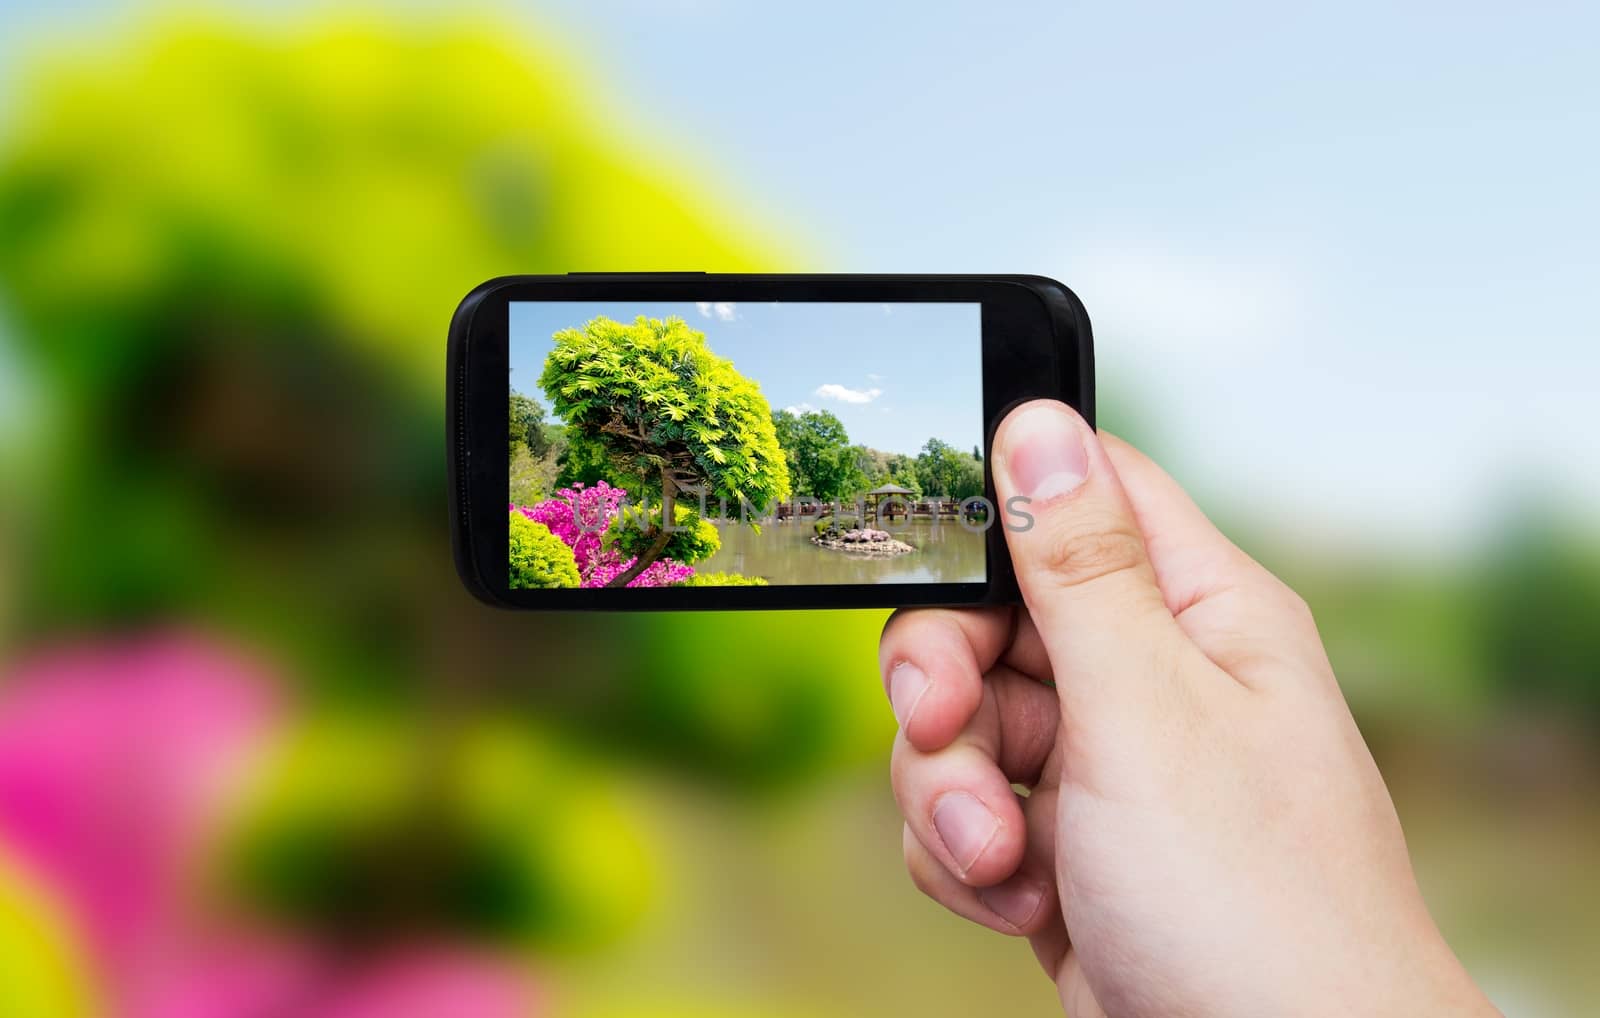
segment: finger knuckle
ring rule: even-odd
[[[1289,588],[1286,597],[1286,607],[1293,619],[1307,630],[1314,632],[1317,626],[1313,610],[1308,601],[1302,596]]]
[[[1309,636],[1315,638],[1317,631],[1317,626],[1312,608],[1307,600],[1286,583],[1274,577],[1276,589],[1270,603],[1276,610],[1283,621],[1289,625],[1290,631],[1302,637]]]
[[[1056,583],[1066,586],[1082,586],[1112,575],[1141,569],[1146,561],[1146,553],[1142,536],[1130,521],[1114,518],[1061,524],[1046,534],[1037,561],[1039,568]]]

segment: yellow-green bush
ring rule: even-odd
[[[603,763],[553,735],[492,717],[460,719],[447,730],[432,729],[405,718],[331,714],[318,718],[269,749],[263,766],[227,827],[219,876],[232,897],[288,927],[371,936],[422,930],[438,935],[461,935],[551,951],[599,946],[625,932],[649,903],[655,879],[646,830],[620,797],[620,781]]]
[[[7,310],[6,344],[40,408],[14,484],[0,484],[0,521],[30,521],[1,585],[24,591],[12,627],[31,639],[153,621],[220,626],[278,659],[303,695],[402,699],[470,672],[485,688],[526,689],[526,710],[606,746],[722,784],[795,782],[872,757],[894,733],[874,664],[881,614],[513,615],[488,611],[461,592],[440,539],[443,501],[439,342],[456,300],[494,274],[616,267],[795,270],[814,266],[680,146],[617,129],[598,65],[560,39],[494,21],[354,19],[273,25],[160,17],[113,46],[65,38],[22,75],[0,132],[0,298]],[[658,661],[688,661],[718,647],[716,668],[639,667],[637,654],[595,654],[595,648],[641,645]],[[528,684],[531,661],[549,674],[583,674],[583,682]],[[115,540],[85,542],[114,518]]]
[[[674,524],[677,529],[668,542],[661,557],[688,565],[708,558],[721,548],[720,536],[715,526],[682,502],[674,504]],[[620,514],[607,529],[604,539],[605,546],[615,549],[625,559],[644,553],[655,537],[654,524],[661,515],[660,505],[648,506],[642,504],[630,507]]]
[[[520,512],[511,511],[509,537],[509,584],[512,589],[527,589],[577,587],[581,582],[573,551],[543,524],[529,519]]]

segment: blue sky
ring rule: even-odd
[[[1201,501],[1295,536],[1405,548],[1470,547],[1503,506],[1533,489],[1563,498],[1575,515],[1600,516],[1600,125],[1600,3],[1357,0],[1315,5],[1272,1],[1118,4],[1057,0],[1000,5],[818,1],[799,6],[720,0],[553,0],[499,10],[533,36],[557,35],[586,65],[615,136],[665,166],[690,169],[731,225],[769,234],[800,256],[770,269],[822,271],[1035,272],[1062,278],[1084,298],[1095,324],[1104,419],[1129,423]],[[121,4],[81,0],[63,6],[0,5],[0,66],[15,67],[42,31],[57,40],[118,33]],[[255,10],[292,18],[295,2],[256,3]]]
[[[1533,487],[1564,497],[1577,515],[1600,516],[1600,66],[1600,4],[1532,2],[1159,3],[867,4],[822,1],[799,8],[715,0],[564,0],[543,8],[581,44],[606,53],[605,76],[628,110],[750,208],[810,244],[807,269],[838,271],[1017,271],[1055,275],[1081,294],[1095,323],[1104,418],[1132,422],[1158,455],[1205,503],[1295,535],[1410,548],[1469,546],[1502,508]]]
[[[603,315],[626,323],[641,315],[654,318],[681,317],[706,335],[708,347],[760,385],[773,409],[829,410],[843,422],[852,442],[891,452],[915,454],[931,436],[965,449],[982,442],[981,333],[980,305],[941,303],[706,303],[518,302],[511,305],[510,352],[512,387],[550,406],[537,382],[555,332]]]

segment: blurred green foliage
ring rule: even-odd
[[[676,657],[710,646],[699,671],[739,699],[792,696],[807,683],[848,712],[878,711],[869,632],[850,642],[795,639],[790,656],[771,657],[733,616],[674,644],[672,629],[637,617],[572,623],[483,612],[453,580],[442,513],[440,361],[443,331],[457,298],[482,279],[505,272],[627,267],[753,269],[755,247],[714,217],[658,158],[643,167],[628,146],[598,136],[579,73],[555,51],[528,47],[487,26],[344,24],[278,33],[211,22],[167,22],[122,50],[61,54],[40,66],[0,153],[0,292],[16,324],[10,338],[45,407],[26,483],[4,486],[16,583],[30,592],[11,623],[13,638],[177,616],[208,621],[288,660],[309,694],[412,699],[430,685],[462,683],[511,695],[542,693],[600,739],[613,737],[599,719],[661,694],[647,658],[630,652],[584,663],[581,696],[564,668],[598,645],[629,648],[636,633]],[[764,760],[722,758],[724,779],[738,785],[787,758],[793,777],[828,757],[827,741],[800,725],[744,747]],[[702,740],[692,723],[677,737],[651,740],[664,759],[708,760],[737,741]],[[805,633],[817,623],[786,615],[768,626]],[[678,713],[723,709],[681,702]]]
[[[283,35],[186,21],[158,32],[128,53],[56,59],[39,70],[0,157],[0,281],[22,358],[55,414],[41,476],[7,494],[32,501],[30,626],[176,611],[262,575],[236,545],[262,546],[264,529],[293,534],[292,553],[338,537],[360,504],[381,499],[387,518],[434,524],[438,502],[439,335],[457,298],[478,281],[498,273],[616,264],[748,267],[746,248],[692,209],[686,193],[594,133],[572,87],[578,78],[554,51],[534,57],[486,28],[350,25]],[[118,540],[86,547],[78,536],[115,518]]]
[[[1584,527],[1532,512],[1511,529],[1505,542],[1489,559],[1476,601],[1474,649],[1479,651],[1498,694],[1539,702],[1548,709],[1578,708],[1592,724],[1600,723],[1600,562],[1600,547],[1592,527]]]
[[[617,761],[691,774],[725,790],[778,787],[871,757],[890,729],[871,653],[881,616],[552,617],[491,612],[472,600],[453,575],[444,510],[441,372],[444,330],[458,298],[495,274],[620,268],[783,269],[773,246],[706,212],[712,206],[656,148],[602,135],[588,77],[555,45],[528,45],[493,25],[351,21],[308,30],[180,20],[161,22],[120,47],[66,49],[35,67],[0,147],[0,297],[12,326],[2,340],[29,386],[30,428],[7,433],[8,482],[0,485],[0,557],[6,588],[28,592],[3,621],[10,647],[89,630],[182,620],[226,633],[281,666],[306,708],[411,719],[384,731],[306,729],[240,823],[231,887],[284,918],[342,937],[460,929],[556,945],[604,940],[648,902],[646,855],[603,803]],[[425,721],[463,708],[500,723],[495,735],[435,742]],[[390,858],[410,838],[447,860]]]
[[[603,763],[524,726],[474,717],[443,725],[415,718],[337,715],[308,720],[276,750],[234,831],[222,864],[222,880],[266,913],[310,922],[349,947],[440,926],[480,939],[490,938],[551,951],[593,947],[624,931],[649,900],[653,873],[643,833],[611,792]]]

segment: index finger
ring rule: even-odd
[[[908,742],[923,753],[944,748],[959,734],[977,710],[982,698],[983,675],[993,667],[1012,640],[1016,611],[1008,606],[962,609],[923,608],[898,610],[889,620],[880,639],[880,669],[895,715]]]

